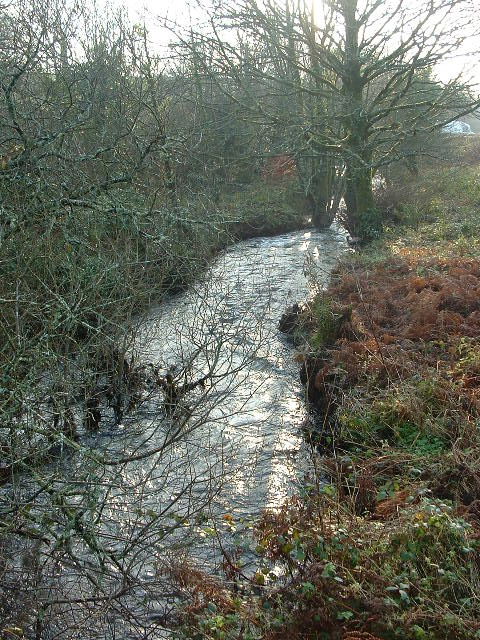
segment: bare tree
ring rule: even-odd
[[[113,617],[135,629],[143,626],[134,604],[144,601],[146,589],[154,602],[165,597],[164,583],[157,576],[157,560],[167,547],[179,543],[175,532],[187,531],[185,522],[208,507],[222,477],[221,452],[213,451],[218,469],[192,440],[194,431],[203,428],[215,402],[228,391],[217,386],[251,357],[246,351],[235,363],[220,355],[228,337],[219,329],[203,374],[196,374],[196,364],[202,356],[201,344],[170,362],[137,363],[132,353],[143,309],[183,279],[196,277],[212,247],[201,241],[218,221],[214,214],[205,222],[177,204],[173,140],[167,133],[175,79],[164,72],[164,61],[149,52],[144,30],[128,26],[122,14],[98,15],[79,4],[54,1],[42,4],[20,0],[0,10],[0,80],[0,273],[0,366],[0,464],[1,481],[0,518],[1,632],[20,627],[30,638],[90,636],[90,616],[99,616],[105,629]],[[141,430],[124,440],[122,427],[134,411],[143,415]],[[161,369],[176,365],[173,375]]]
[[[21,628],[28,638],[62,638],[93,637],[102,632],[107,637],[128,628],[147,638],[152,628],[160,629],[170,624],[169,613],[178,596],[165,569],[173,549],[180,553],[199,541],[197,529],[215,506],[216,496],[235,471],[231,448],[222,441],[221,431],[226,420],[242,414],[244,405],[257,389],[245,383],[258,349],[264,348],[263,318],[253,309],[232,325],[221,322],[228,312],[229,293],[221,279],[205,282],[158,317],[135,331],[135,341],[126,352],[130,363],[125,380],[125,411],[119,426],[107,392],[111,382],[107,371],[96,379],[101,421],[94,434],[86,432],[78,422],[84,408],[81,399],[67,406],[78,427],[74,438],[58,420],[53,434],[56,448],[52,450],[52,427],[47,424],[61,414],[65,422],[65,410],[52,406],[47,399],[30,407],[17,421],[15,454],[23,458],[16,470],[13,482],[3,487],[1,503],[2,587],[11,598],[0,602],[6,627]],[[34,457],[22,439],[29,432],[30,445],[43,455]],[[240,386],[247,389],[234,403],[231,396]],[[163,344],[163,357],[159,358],[158,340]],[[13,559],[16,553],[22,560],[18,565]]]
[[[183,44],[212,78],[228,78],[241,92],[236,96],[248,115],[283,131],[285,142],[304,163],[313,162],[316,167],[310,177],[311,193],[322,211],[329,208],[333,198],[331,172],[332,158],[338,174],[343,176],[348,229],[353,236],[367,238],[375,234],[381,221],[375,211],[372,178],[379,168],[424,150],[414,143],[416,137],[437,130],[453,119],[476,109],[479,103],[472,85],[458,77],[446,83],[433,79],[431,72],[439,62],[453,56],[469,37],[473,6],[470,0],[430,0],[413,5],[403,0],[385,2],[378,0],[334,0],[324,3],[322,15],[313,16],[307,4],[287,3],[283,6],[273,2],[258,4],[253,0],[246,0],[240,3],[220,3],[212,13],[209,28],[203,26],[195,36],[183,39]],[[240,43],[245,42],[257,55],[248,61],[249,78],[256,78],[261,89],[255,96],[249,91],[242,72],[244,65]],[[316,219],[322,225],[323,214]]]

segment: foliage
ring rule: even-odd
[[[255,569],[246,570],[241,558],[228,563],[232,600],[215,608],[185,609],[181,629],[186,638],[198,637],[199,630],[208,638],[268,638],[366,640],[446,640],[453,637],[465,640],[480,637],[479,615],[480,457],[478,389],[480,378],[478,307],[479,250],[473,230],[478,222],[476,168],[450,166],[442,172],[428,168],[409,188],[412,201],[421,191],[422,207],[431,212],[427,221],[415,220],[413,226],[392,227],[368,249],[348,256],[339,267],[327,292],[321,292],[304,308],[299,320],[313,380],[318,395],[309,399],[322,412],[324,397],[335,405],[332,414],[321,414],[319,429],[324,429],[326,415],[334,445],[316,450],[314,475],[305,479],[302,493],[275,510],[265,513],[255,527]],[[333,317],[342,318],[334,338],[323,339]],[[217,619],[233,615],[227,624],[212,631]]]
[[[269,235],[294,230],[308,223],[308,211],[304,207],[303,199],[296,182],[288,179],[270,184],[258,181],[248,185],[223,194],[218,205],[224,215],[228,230],[233,237],[246,238],[253,236]]]
[[[478,561],[478,544],[472,526],[454,513],[452,508],[436,499],[420,498],[414,490],[387,515],[386,505],[397,497],[378,501],[378,511],[363,519],[352,518],[345,507],[333,498],[327,484],[319,490],[311,489],[307,497],[292,499],[278,511],[265,513],[256,530],[257,573],[245,575],[237,560],[233,568],[236,587],[234,591],[225,591],[227,584],[217,583],[213,593],[207,576],[202,587],[197,577],[198,570],[182,573],[183,586],[190,589],[195,582],[199,593],[206,595],[205,604],[185,609],[181,628],[182,636],[190,638],[261,638],[276,639],[281,637],[342,639],[356,637],[388,639],[413,639],[417,638],[446,639],[453,633],[459,638],[472,638],[477,630],[478,596],[471,572]]]

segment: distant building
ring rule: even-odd
[[[454,120],[446,125],[442,128],[442,132],[450,134],[468,134],[466,135],[473,134],[471,125],[465,122],[458,120]]]

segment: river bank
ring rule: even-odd
[[[353,564],[333,550],[330,558],[339,568],[345,609],[344,634],[349,638],[347,630],[367,632],[379,638],[473,638],[478,636],[479,504],[480,495],[479,370],[480,253],[476,226],[478,219],[478,168],[461,168],[426,177],[436,185],[435,198],[425,204],[417,219],[400,228],[392,227],[382,239],[364,251],[340,262],[328,290],[317,297],[301,317],[310,344],[303,368],[310,403],[319,411],[312,434],[324,454],[319,463],[333,485],[338,503],[336,513],[345,528],[343,547],[356,548]],[[355,590],[365,599],[359,602]]]
[[[315,418],[306,429],[318,452],[315,471],[301,495],[286,502],[281,511],[266,513],[255,527],[259,570],[248,583],[237,565],[232,574],[248,594],[220,602],[215,592],[209,596],[215,607],[215,615],[200,609],[185,619],[189,636],[200,627],[208,638],[269,638],[367,640],[468,640],[479,637],[480,499],[479,379],[480,243],[478,232],[479,167],[474,163],[468,166],[429,169],[413,183],[417,201],[405,201],[396,211],[397,220],[375,244],[340,261],[327,290],[319,293],[299,314],[295,330],[306,390]],[[237,635],[241,618],[244,631]]]

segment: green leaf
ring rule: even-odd
[[[406,602],[410,602],[410,598],[408,594],[405,590],[401,589],[399,589],[399,594],[401,599]]]
[[[325,565],[325,566],[321,575],[325,578],[332,578],[336,576],[336,568],[334,564],[330,562]]]
[[[316,591],[316,587],[313,583],[309,582],[305,582],[301,584],[301,589],[302,593],[306,596],[313,596],[313,595]]]
[[[306,556],[306,553],[303,548],[297,548],[295,555],[298,560],[301,561],[305,560]]]
[[[337,619],[340,620],[350,620],[354,615],[354,613],[352,611],[346,610],[337,613]]]
[[[256,584],[261,585],[265,585],[265,577],[263,573],[259,572],[257,572],[254,577],[254,580]]]

